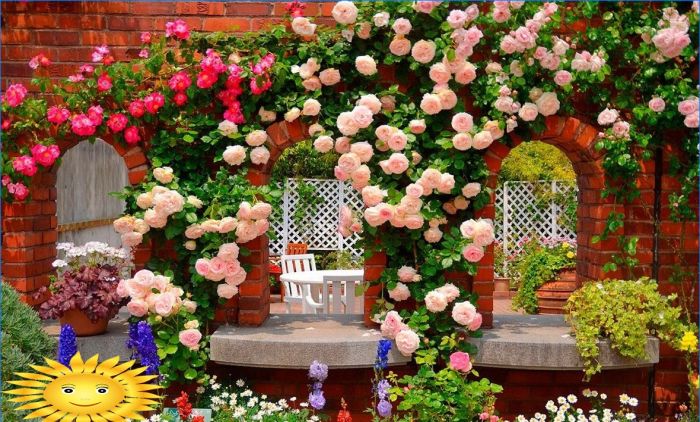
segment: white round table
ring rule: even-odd
[[[306,294],[311,295],[318,295],[320,288],[323,284],[323,280],[324,276],[336,276],[359,277],[364,277],[364,270],[360,269],[361,270],[328,270],[306,271],[282,274],[280,277],[280,281],[285,282],[289,282],[301,285],[302,297]],[[306,299],[302,298],[303,313],[309,313],[310,309]]]

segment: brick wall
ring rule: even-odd
[[[137,55],[140,48],[139,35],[141,31],[162,31],[166,21],[176,16],[186,21],[193,30],[257,30],[272,22],[279,22],[284,3],[232,3],[196,2],[142,3],[138,2],[6,2],[2,2],[2,87],[19,81],[27,85],[32,74],[26,62],[40,52],[47,53],[54,63],[50,70],[55,77],[71,75],[82,64],[88,62],[94,45],[108,44],[117,60],[127,60]],[[55,256],[56,226],[56,169],[37,173],[32,184],[32,201],[23,204],[3,205],[3,278],[25,294],[25,300],[33,302],[28,295],[48,282],[51,262]],[[576,119],[552,117],[541,138],[563,150],[575,166],[580,190],[578,216],[579,258],[576,269],[581,281],[619,275],[603,274],[602,265],[617,248],[615,237],[594,245],[590,239],[601,231],[608,213],[620,210],[609,200],[600,199],[600,191],[605,181],[598,154],[591,146],[596,129]],[[664,172],[658,189],[661,196],[658,260],[661,290],[668,294],[679,287],[667,281],[675,264],[697,272],[698,252],[698,223],[671,223],[669,195],[678,183],[668,175],[669,155],[677,149],[669,141],[660,170],[653,161],[645,162],[637,183],[641,191],[641,199],[623,207],[627,216],[624,234],[640,236],[638,274],[652,275],[654,235],[653,209],[656,171]],[[507,387],[499,407],[507,414],[517,411],[541,410],[543,403],[553,395],[585,388],[578,373],[487,370],[481,372]],[[260,324],[269,314],[269,294],[266,281],[266,239],[260,239],[247,246],[256,253],[246,258],[254,268],[241,288],[241,296],[233,299],[217,314],[221,321]],[[685,363],[679,355],[663,346],[655,384],[656,401],[662,402],[659,410],[667,415],[672,414],[676,404],[685,400]],[[478,305],[485,317],[485,326],[491,323],[493,284],[493,247],[489,249],[474,278],[461,274],[450,274],[451,279],[473,287],[481,296]],[[644,402],[645,378],[632,369],[596,378],[601,383],[621,385]],[[136,183],[144,177],[147,167],[146,155],[139,149],[126,150],[115,143],[114,148],[125,158],[131,183]],[[279,125],[268,129],[275,144],[271,164],[285,147],[299,139],[304,128]],[[502,161],[510,149],[500,144],[493,144],[486,157],[491,173],[488,183],[493,188]],[[309,3],[305,13],[326,23],[333,3]],[[272,371],[267,377],[305,386],[304,373]],[[368,279],[377,279],[384,266],[385,258],[378,256],[366,262]],[[268,166],[250,170],[249,179],[256,184],[266,183],[270,170]],[[137,250],[137,261],[144,262],[152,252],[147,246]],[[480,211],[480,216],[492,219],[494,212],[493,202]],[[241,374],[254,379],[265,371],[241,369]],[[355,387],[347,397],[358,397],[365,387]],[[375,289],[368,293],[366,307],[370,306]],[[689,202],[698,204],[696,191]],[[684,260],[678,261],[679,251]]]

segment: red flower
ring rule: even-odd
[[[83,114],[80,114],[73,117],[71,124],[71,128],[74,133],[81,136],[90,136],[94,134],[96,129],[91,119],[87,115]]]
[[[70,116],[70,111],[62,107],[56,106],[51,106],[47,111],[47,120],[52,123],[57,124],[61,124],[67,120]]]
[[[164,105],[165,101],[164,95],[158,92],[153,92],[144,98],[143,102],[147,112],[151,114],[156,114],[160,108]]]
[[[37,173],[37,168],[36,163],[33,157],[26,155],[14,158],[12,164],[14,170],[24,175],[30,177]]]
[[[178,106],[182,106],[186,103],[188,99],[187,95],[183,92],[178,92],[174,95],[173,99],[174,103]]]
[[[181,420],[186,421],[188,420],[192,412],[192,406],[189,402],[189,398],[186,392],[182,391],[180,396],[172,401],[175,403]]]
[[[31,154],[35,161],[45,167],[48,167],[52,165],[60,155],[60,148],[56,145],[45,146],[43,145],[37,144],[31,147]]]
[[[218,78],[218,74],[213,72],[203,71],[197,75],[197,86],[202,89],[206,89],[211,87],[217,82]]]
[[[138,128],[134,126],[129,126],[131,127],[126,128],[124,132],[124,138],[128,145],[134,145],[138,143],[141,139],[141,138],[139,134]]]
[[[29,195],[29,191],[27,187],[21,182],[11,183],[7,185],[8,190],[13,196],[15,200],[21,201],[25,199]]]
[[[188,74],[184,71],[180,71],[171,77],[168,83],[170,88],[174,91],[180,92],[185,91],[191,84],[191,80]]]
[[[97,87],[98,91],[102,92],[111,89],[112,85],[112,80],[111,78],[108,74],[104,73],[99,76],[99,77],[97,81]]]
[[[117,113],[110,116],[107,122],[107,126],[114,132],[119,132],[125,129],[125,128],[128,123],[128,119],[123,113]]]
[[[171,37],[173,36],[181,40],[185,40],[189,38],[190,35],[189,30],[187,23],[180,19],[173,22],[166,22],[166,37]]]
[[[145,106],[143,101],[141,100],[135,100],[130,103],[129,108],[129,113],[130,113],[132,117],[138,118],[142,116],[145,112]]]

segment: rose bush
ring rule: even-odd
[[[367,253],[385,252],[388,266],[379,280],[396,300],[415,300],[416,309],[392,313],[393,304],[381,299],[375,315],[405,355],[418,351],[418,361],[448,360],[453,351],[474,352],[461,338],[478,330],[482,318],[473,306],[477,295],[445,280],[444,271],[474,272],[493,238],[492,222],[474,218],[474,212],[490,202],[490,192],[482,187],[489,173],[484,156],[492,143],[508,143],[511,132],[526,140],[544,129],[547,115],[581,115],[603,127],[596,147],[604,151],[608,185],[602,194],[619,202],[634,199],[639,192],[634,183],[643,160],[666,141],[664,135],[672,129],[682,149],[671,168],[682,187],[671,196],[673,218],[694,219],[689,199],[697,183],[697,77],[692,74],[698,20],[696,7],[658,8],[638,3],[619,6],[579,3],[497,2],[482,6],[433,2],[339,3],[332,10],[336,28],[317,26],[296,6],[287,24],[245,35],[191,33],[183,20],[167,22],[164,35],[143,33],[141,58],[128,63],[115,62],[107,45],[96,47],[90,63],[59,85],[52,85],[46,75],[47,56],[31,61],[39,74],[34,84],[64,100],[49,108],[44,97],[30,96],[22,85],[9,85],[3,97],[3,198],[26,199],[28,182],[39,166],[50,167],[59,155],[54,140],[71,137],[82,141],[107,136],[130,145],[147,144],[150,163],[157,170],[141,184],[124,192],[129,214],[115,226],[129,246],[147,240],[158,246],[170,239],[178,260],[154,259],[148,266],[173,275],[173,282],[192,296],[199,319],[210,320],[218,297],[232,297],[246,272],[228,245],[250,241],[267,230],[269,187],[254,188],[244,176],[248,167],[262,168],[271,158],[266,128],[277,121],[304,122],[315,147],[322,152],[334,150],[340,154],[334,175],[361,191],[366,207],[361,216],[343,211],[340,233],[363,233]],[[623,221],[619,213],[611,213],[601,239],[620,228]],[[569,31],[570,26],[600,16],[602,23],[593,22],[582,31]]]

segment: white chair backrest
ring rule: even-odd
[[[355,306],[355,285],[363,282],[363,276],[337,275],[324,275],[323,280],[322,295],[323,311],[327,314],[333,314],[352,313]],[[343,282],[345,285],[343,294]]]
[[[281,259],[282,269],[282,273],[292,273],[306,271],[316,271],[315,258],[313,254],[300,254],[296,255],[282,255]]]

